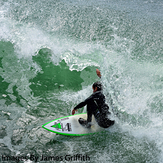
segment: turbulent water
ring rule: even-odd
[[[37,162],[71,162],[144,163],[163,163],[163,39],[163,0],[103,0],[99,1],[95,0],[13,0],[1,0],[0,3],[0,162],[22,162],[26,163]],[[70,115],[73,107],[86,98],[92,93],[91,84],[99,79],[96,74],[96,68],[100,69],[102,76],[101,80],[104,86],[104,93],[116,124],[104,132],[92,135],[79,137],[72,137],[57,135],[45,130],[41,126],[45,123],[59,117]],[[79,113],[84,112],[86,108],[78,110]],[[42,154],[44,157],[42,161]]]

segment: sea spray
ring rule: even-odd
[[[41,158],[42,155],[47,156],[72,156],[78,154],[89,156],[92,162],[98,162],[102,160],[104,162],[156,162],[161,163],[163,159],[162,124],[162,108],[163,104],[162,99],[162,63],[163,59],[162,50],[162,1],[119,1],[115,3],[113,0],[107,1],[55,1],[50,0],[28,1],[0,1],[0,95],[0,136],[0,156],[28,157],[32,154]],[[41,128],[42,124],[59,117],[70,115],[74,106],[86,98],[92,93],[91,84],[99,79],[104,84],[104,93],[108,104],[116,122],[112,129],[108,129],[106,133],[101,133],[91,136],[74,138],[61,136],[45,131]],[[96,76],[95,69],[100,68],[102,75],[101,79]],[[84,108],[81,112],[85,112],[87,108]]]

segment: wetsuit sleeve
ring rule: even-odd
[[[92,95],[89,97],[84,101],[78,104],[74,109],[75,110],[76,110],[85,106],[85,105],[89,104],[92,99],[93,99],[93,95]]]
[[[75,110],[76,110],[85,106],[87,104],[84,102],[82,102],[78,104],[74,109]]]

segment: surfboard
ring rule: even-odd
[[[103,131],[105,130],[99,126],[95,120],[94,116],[92,117],[91,128],[87,128],[81,125],[78,121],[79,118],[87,119],[87,115],[86,113],[83,113],[79,114],[71,115],[67,116],[52,120],[52,121],[46,123],[41,127],[51,132],[53,132],[57,134],[65,135],[70,136],[82,136],[92,134]]]

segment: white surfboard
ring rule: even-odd
[[[82,114],[77,114],[63,117],[56,119],[46,123],[42,127],[47,130],[58,134],[72,136],[80,136],[92,134],[97,132],[104,131],[104,129],[99,126],[95,120],[94,116],[93,115],[92,120],[91,124],[92,124],[91,128],[86,128],[80,124],[79,125],[78,119],[80,118],[87,119],[87,114],[85,113],[80,113]]]

